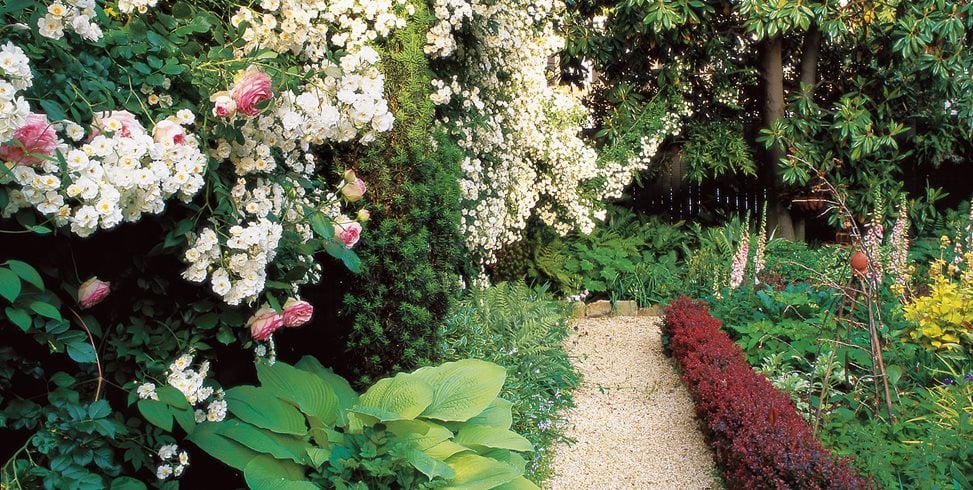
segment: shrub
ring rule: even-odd
[[[775,389],[765,377],[755,373],[745,360],[743,353],[720,328],[720,322],[711,316],[703,303],[680,298],[667,307],[663,333],[668,342],[668,349],[682,369],[682,375],[697,405],[697,413],[703,421],[705,437],[713,448],[724,479],[731,488],[851,488],[872,488],[874,483],[857,475],[845,462],[835,457],[816,440],[808,424],[796,413],[794,404],[788,396]]]
[[[473,291],[452,310],[442,330],[442,355],[447,359],[478,358],[499,364],[507,368],[507,381],[500,395],[513,403],[513,429],[533,443],[535,451],[527,466],[527,477],[541,482],[550,476],[550,449],[555,442],[562,440],[563,409],[573,406],[572,391],[581,381],[562,345],[569,332],[565,307],[544,290],[534,290],[521,283],[502,283],[487,289]]]

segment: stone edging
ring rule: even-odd
[[[576,302],[571,304],[571,318],[590,318],[610,316],[660,316],[661,312],[660,308],[656,306],[645,308],[639,308],[637,302],[632,300],[624,300],[616,301],[614,310],[612,304],[609,300],[598,300],[590,303]]]

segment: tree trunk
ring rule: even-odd
[[[808,95],[812,94],[817,82],[816,69],[819,56],[819,52],[821,39],[821,33],[818,27],[814,25],[805,33],[800,70],[800,84],[808,86]]]
[[[762,41],[761,64],[761,74],[764,82],[765,96],[763,111],[765,127],[770,127],[777,121],[783,119],[785,106],[784,100],[782,54],[782,40],[779,35]],[[779,145],[773,145],[765,154],[765,159],[762,166],[763,181],[768,191],[768,229],[777,229],[778,237],[793,240],[795,236],[792,219],[787,204],[782,197],[783,184],[778,171],[779,161],[785,156],[784,149]]]

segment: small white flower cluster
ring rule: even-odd
[[[163,480],[171,476],[177,478],[181,476],[189,464],[189,454],[185,451],[180,451],[177,445],[173,444],[168,444],[159,448],[158,455],[162,462],[157,468],[156,475],[158,479]]]
[[[212,291],[223,298],[225,302],[231,305],[238,305],[243,301],[252,301],[263,291],[267,276],[266,268],[276,255],[278,243],[283,233],[283,226],[264,218],[233,225],[227,231],[229,236],[221,246],[216,233],[212,228],[205,228],[196,236],[190,238],[190,248],[184,253],[184,258],[191,266],[182,274],[185,279],[202,284],[209,276]]]
[[[414,14],[414,7],[405,0],[342,0],[333,1],[312,0],[261,0],[259,4],[261,12],[242,7],[231,19],[231,24],[238,28],[244,21],[249,24],[242,38],[248,43],[240,50],[241,54],[259,49],[270,49],[280,53],[302,54],[309,60],[316,63],[326,60],[328,53],[335,48],[351,51],[389,35],[393,29],[399,29],[405,26],[405,17]]]
[[[546,71],[548,59],[563,47],[564,41],[556,32],[555,20],[565,7],[562,2],[553,0],[529,1],[435,0],[433,10],[438,19],[427,35],[426,53],[433,56],[454,56],[467,70],[450,80],[434,80],[432,102],[446,106],[440,121],[469,156],[461,164],[465,175],[460,182],[464,203],[461,227],[468,249],[478,257],[481,266],[495,260],[495,252],[519,239],[533,215],[562,234],[575,230],[589,233],[603,216],[602,200],[620,194],[638,168],[635,162],[600,162],[596,151],[578,136],[591,117],[575,93],[550,85]]]
[[[103,36],[103,32],[100,26],[93,21],[96,17],[95,6],[95,0],[56,0],[47,6],[47,14],[38,19],[38,34],[51,39],[62,39],[65,29],[75,33],[83,39],[92,42],[100,40]]]
[[[170,364],[167,379],[167,383],[181,392],[192,406],[206,404],[206,409],[199,408],[195,409],[195,422],[200,423],[205,421],[216,422],[224,420],[226,415],[227,405],[224,399],[224,391],[204,384],[210,366],[208,361],[203,361],[197,370],[190,368],[194,357],[190,354],[183,354]]]
[[[118,0],[118,8],[120,12],[128,14],[137,11],[141,14],[147,13],[149,8],[157,5],[157,0]]]
[[[7,41],[0,49],[0,144],[13,138],[15,131],[26,123],[26,117],[30,111],[28,103],[24,97],[16,93],[32,86],[33,76],[30,69],[29,60],[21,48]]]
[[[137,126],[126,127],[113,116],[102,117],[100,123],[105,131],[74,150],[61,141],[57,150],[64,157],[65,167],[64,172],[56,159],[45,160],[36,166],[6,164],[10,171],[0,175],[0,184],[15,182],[21,186],[21,190],[10,190],[8,203],[1,215],[7,217],[21,208],[31,206],[52,219],[57,226],[70,225],[71,231],[81,237],[89,236],[100,228],[111,229],[123,221],[136,222],[145,214],[160,214],[164,209],[166,200],[175,194],[186,203],[201,189],[207,160],[200,151],[197,139],[185,131],[184,124],[193,124],[194,114],[184,109],[177,114],[157,123],[153,137]],[[59,125],[70,139],[79,140],[85,134],[78,124],[66,122]]]

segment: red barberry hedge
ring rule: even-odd
[[[676,300],[666,309],[663,333],[667,348],[680,367],[683,379],[696,402],[697,414],[704,424],[704,434],[714,453],[724,479],[730,489],[875,489],[873,481],[861,477],[843,460],[832,455],[814,436],[809,424],[798,415],[790,398],[772,386],[766,377],[753,371],[746,361],[743,351],[720,329],[721,322],[710,315],[706,305],[684,297]]]

